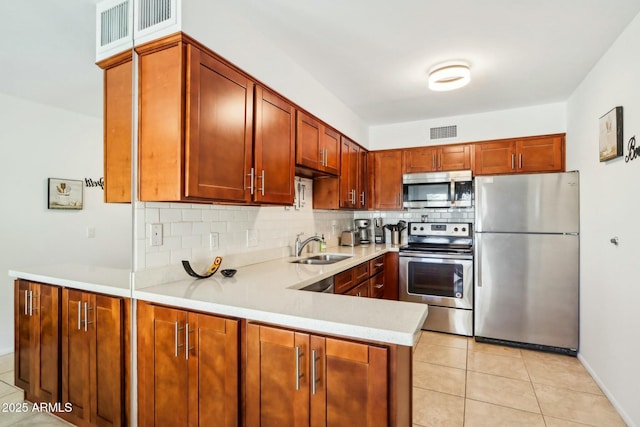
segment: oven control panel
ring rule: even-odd
[[[435,223],[413,222],[409,224],[408,234],[412,236],[442,236],[463,237],[467,237],[471,236],[471,223]]]

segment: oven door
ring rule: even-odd
[[[473,261],[471,256],[434,255],[405,255],[401,253],[399,258],[400,264],[399,279],[399,300],[424,303],[437,306],[471,309],[473,308]]]

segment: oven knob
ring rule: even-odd
[[[462,298],[462,293],[458,292],[456,292],[455,297],[458,298]]]
[[[464,226],[462,229],[463,232],[466,232],[466,228]]]
[[[414,230],[412,231],[416,231],[417,229],[418,228],[414,226],[412,229]]]
[[[420,231],[424,231],[424,227],[420,227]]]
[[[454,229],[454,232],[457,232],[458,230],[458,229],[456,226]]]

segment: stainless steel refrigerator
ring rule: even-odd
[[[579,341],[579,172],[476,177],[475,182],[475,288],[474,333],[478,341],[502,342],[572,354],[577,353]]]

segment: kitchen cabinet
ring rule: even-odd
[[[505,140],[483,142],[474,144],[475,159],[474,170],[474,175],[508,174],[516,173],[559,172],[565,170],[565,138],[564,134],[549,135]]]
[[[239,426],[239,325],[237,320],[169,307],[155,305],[139,301],[137,309],[138,351],[138,424],[145,426],[165,425],[224,426]]]
[[[139,58],[139,196],[142,201],[210,201],[289,204],[293,203],[295,116],[293,107],[286,101],[268,90],[255,85],[252,79],[184,34],[177,34],[136,48]]]
[[[329,177],[319,177],[314,180],[313,197],[313,209],[368,209],[368,186],[367,151],[359,145],[345,137],[341,135],[340,152],[340,174],[339,178]]]
[[[389,351],[387,347],[351,341],[274,327],[249,323],[247,327],[246,424],[253,426],[331,426],[335,425],[352,426],[386,426],[390,424],[389,392],[390,388]]]
[[[342,272],[334,276],[334,293],[352,296],[379,298],[383,298],[385,291],[385,255],[381,255],[373,259]]]
[[[104,201],[108,203],[131,203],[131,161],[132,127],[132,78],[132,55],[129,51],[97,63],[103,69],[104,93],[104,115],[103,119],[104,145]]]
[[[402,150],[384,150],[374,152],[373,160],[374,164],[369,173],[373,174],[374,180],[373,208],[377,210],[395,210],[402,209],[402,160],[403,154]]]
[[[467,144],[454,144],[456,145],[434,146],[405,149],[403,152],[403,173],[415,173],[441,171],[471,170],[471,145]]]
[[[25,391],[26,399],[33,402],[41,402],[54,403],[60,401],[59,385],[60,359],[59,305],[60,301],[61,288],[57,286],[31,282],[23,280],[16,280],[14,288],[14,323],[15,353],[15,385]]]
[[[296,115],[297,119],[296,124],[296,164],[305,167],[332,175],[338,175],[340,168],[340,134],[317,119],[302,111],[298,110]]]
[[[114,297],[71,289],[62,288],[61,344],[62,350],[61,383],[62,387],[61,402],[71,403],[71,411],[59,415],[77,425],[126,426],[125,409],[125,392],[128,372],[125,368],[125,362],[129,356],[125,343],[125,337],[129,331],[125,328],[129,301],[119,297]]]

